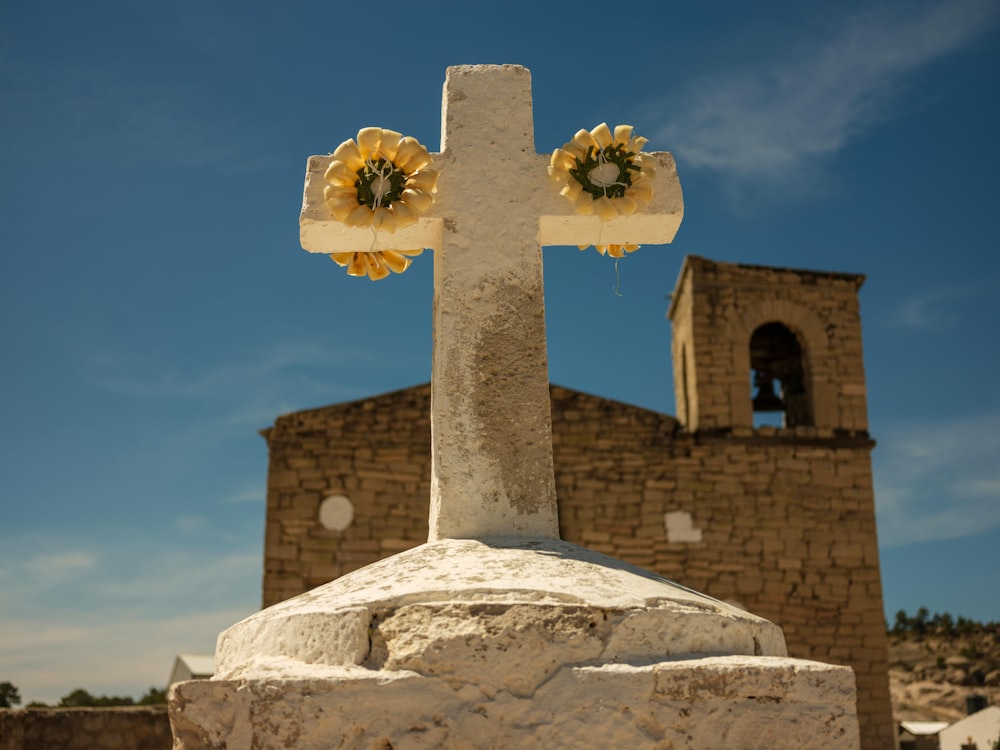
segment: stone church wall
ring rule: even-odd
[[[791,656],[848,665],[855,669],[864,749],[891,747],[891,709],[888,692],[887,657],[869,456],[873,443],[866,437],[816,437],[813,429],[758,428],[739,438],[719,433],[685,434],[672,417],[553,386],[553,441],[562,538],[643,566],[716,598],[735,602],[783,627]],[[356,402],[281,416],[265,434],[270,450],[264,589],[265,607],[375,561],[426,541],[430,470],[429,386],[425,385]],[[319,521],[322,502],[333,494],[346,497],[354,514],[346,526],[342,499],[336,528],[327,528]]]

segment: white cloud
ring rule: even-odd
[[[1000,468],[996,460],[1000,453],[1000,415],[995,413],[943,423],[897,425],[885,432],[874,455],[876,503],[878,514],[880,540],[884,546],[896,546],[913,542],[959,538],[1000,527]]]
[[[978,274],[975,278],[963,282],[946,285],[937,284],[929,291],[921,290],[898,306],[891,318],[892,323],[899,326],[927,330],[942,329],[961,317],[970,303],[984,303],[991,306],[998,284],[997,276],[989,274]]]
[[[316,367],[340,367],[371,356],[361,351],[336,349],[302,341],[301,343],[281,343],[265,348],[240,362],[205,367],[198,371],[183,371],[165,369],[151,362],[137,361],[134,357],[106,356],[96,364],[98,382],[107,390],[137,396],[199,400],[209,400],[250,389],[265,388],[277,379],[294,378],[299,384],[312,382],[319,384],[301,373],[302,369]]]
[[[176,527],[181,531],[188,534],[194,534],[206,531],[209,527],[209,521],[203,516],[186,515],[178,518],[175,522]]]
[[[259,608],[260,546],[226,550],[215,544],[182,548],[175,538],[131,536],[132,549],[109,550],[102,555],[79,548],[67,553],[44,551],[19,563],[26,549],[59,550],[67,546],[61,538],[0,539],[0,568],[16,572],[5,579],[0,595],[0,678],[19,686],[23,700],[52,703],[79,686],[95,694],[140,695],[151,686],[164,687],[176,653],[212,653],[218,633]],[[85,571],[67,587],[45,588],[54,571]],[[106,539],[93,542],[107,547]]]
[[[310,403],[325,403],[362,397],[365,393],[354,388],[336,384],[338,373],[372,359],[372,354],[360,350],[346,349],[309,342],[281,342],[271,345],[261,345],[252,353],[217,363],[197,363],[181,367],[174,360],[163,362],[154,357],[136,353],[106,352],[91,359],[88,378],[100,388],[119,396],[156,402],[158,406],[179,407],[171,413],[186,421],[187,428],[177,428],[161,436],[162,448],[174,456],[176,450],[191,451],[196,445],[204,453],[205,447],[236,437],[244,439],[260,428],[273,423],[276,415],[292,411]],[[197,411],[185,410],[185,406],[197,406]]]
[[[22,564],[24,569],[41,576],[58,575],[69,572],[74,573],[78,571],[92,568],[97,560],[96,555],[90,552],[80,551],[38,555],[31,558]]]
[[[952,295],[942,292],[932,292],[905,301],[897,310],[893,318],[893,322],[904,327],[927,329],[938,328],[948,317],[947,311],[941,311],[938,306]]]
[[[246,606],[226,606],[162,617],[125,613],[121,616],[96,619],[87,617],[88,623],[71,627],[53,623],[51,619],[7,618],[0,622],[0,663],[4,666],[3,678],[18,686],[24,703],[34,700],[52,704],[79,686],[94,694],[129,695],[137,698],[150,687],[165,687],[175,656],[179,653],[213,653],[217,634],[254,612],[253,603]]]
[[[841,22],[824,41],[795,44],[789,53],[759,66],[715,73],[693,83],[690,95],[670,107],[677,114],[656,132],[691,167],[702,167],[742,177],[788,176],[810,162],[835,153],[874,124],[891,116],[891,102],[912,72],[968,44],[997,21],[997,4],[991,0],[959,0],[940,3],[886,3],[857,12]]]
[[[222,497],[221,502],[226,503],[259,503],[263,506],[266,500],[265,494],[265,486],[262,484],[253,484],[228,494]]]

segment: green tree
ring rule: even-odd
[[[138,700],[138,705],[157,705],[166,704],[167,700],[167,693],[166,689],[161,689],[153,687],[150,687],[146,693]]]
[[[901,609],[896,612],[894,624],[892,630],[893,634],[902,635],[906,633],[909,627],[909,620],[905,611]]]
[[[113,696],[95,696],[83,689],[78,688],[60,699],[59,707],[94,707],[115,706],[134,705],[134,701],[131,697]]]
[[[10,708],[20,704],[21,700],[20,694],[18,688],[11,683],[6,681],[0,683],[0,708]]]

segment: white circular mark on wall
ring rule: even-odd
[[[343,531],[352,523],[354,516],[354,507],[349,498],[343,495],[333,495],[325,498],[321,503],[319,509],[319,520],[322,526],[328,530]]]

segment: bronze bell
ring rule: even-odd
[[[783,401],[775,392],[774,379],[770,376],[759,371],[755,371],[754,384],[757,389],[757,393],[752,400],[753,412],[777,412],[784,411],[785,405]]]

